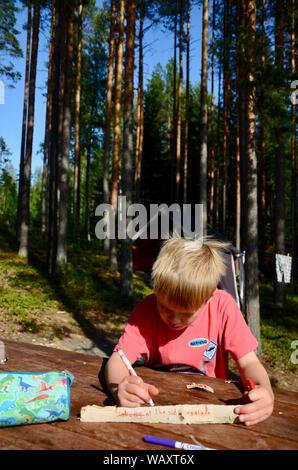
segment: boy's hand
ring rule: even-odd
[[[246,425],[249,426],[256,424],[268,418],[272,414],[273,410],[273,405],[274,401],[273,396],[265,387],[256,386],[257,387],[245,394],[249,399],[250,403],[245,404],[236,406],[235,413],[239,415],[239,420]]]
[[[130,376],[126,376],[118,386],[117,395],[118,401],[120,406],[125,407],[138,407],[142,405],[147,405],[150,398],[158,394],[159,392],[157,388],[153,385],[148,384],[143,381],[140,377]]]

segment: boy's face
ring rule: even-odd
[[[184,329],[192,323],[196,319],[199,314],[199,309],[195,310],[191,309],[183,309],[174,305],[169,303],[166,297],[162,294],[157,294],[157,305],[159,314],[162,319],[166,325],[170,328],[174,330],[180,330]]]

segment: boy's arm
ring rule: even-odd
[[[120,382],[126,377],[130,375],[127,368],[118,354],[114,352],[109,359],[106,365],[105,369],[105,373],[106,383],[108,388],[117,402],[118,400],[118,387]]]
[[[151,397],[151,395],[158,395],[158,390],[155,386],[145,383],[140,377],[131,376],[127,368],[118,353],[114,352],[106,364],[105,375],[107,386],[112,394],[117,403],[121,406],[132,407],[136,407],[147,403]]]
[[[264,420],[272,414],[273,408],[274,397],[269,378],[265,369],[254,352],[250,352],[239,359],[236,362],[243,386],[248,378],[252,378],[256,386],[256,388],[250,391],[248,394],[250,401],[250,404],[240,405],[236,407],[235,412],[239,414],[239,419],[247,425],[252,425]]]
[[[264,367],[260,362],[258,358],[254,352],[252,352],[245,355],[237,361],[236,361],[240,375],[243,386],[249,377],[251,377],[256,385],[259,385],[267,389],[273,398],[273,393],[268,375]]]

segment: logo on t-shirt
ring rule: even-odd
[[[197,338],[188,342],[188,346],[193,347],[200,347],[205,345],[208,344],[208,339],[204,338]]]
[[[207,358],[210,362],[216,353],[217,345],[215,342],[211,341],[210,341],[208,346],[206,350],[203,352],[203,356]]]

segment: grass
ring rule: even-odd
[[[34,333],[48,334],[51,338],[55,335],[62,336],[71,332],[82,330],[87,336],[95,338],[99,335],[107,335],[112,338],[118,338],[135,303],[143,297],[152,291],[141,276],[134,276],[133,282],[134,288],[134,294],[132,298],[124,298],[119,295],[119,273],[109,273],[107,257],[90,250],[69,250],[69,261],[63,275],[57,279],[52,278],[46,273],[44,263],[44,255],[37,245],[29,264],[26,259],[21,259],[17,256],[14,245],[9,244],[7,238],[2,234],[0,242],[0,320],[7,330],[9,326]]]
[[[74,332],[84,334],[95,341],[100,337],[104,336],[114,340],[119,337],[131,310],[138,300],[152,292],[142,276],[133,276],[134,294],[130,299],[119,296],[119,274],[113,274],[108,271],[108,259],[97,251],[70,249],[68,265],[63,276],[58,279],[53,279],[48,276],[44,268],[44,255],[37,245],[30,263],[26,260],[19,258],[16,253],[16,246],[13,239],[2,234],[0,238],[0,323],[6,331],[12,329],[44,335],[50,338],[57,337],[62,338]],[[287,299],[283,308],[277,307],[274,302],[273,285],[268,282],[262,282],[260,286],[262,358],[274,368],[281,368],[285,371],[297,372],[297,366],[291,362],[292,342],[298,339],[298,295],[293,293],[291,289],[287,287]]]
[[[298,294],[293,293],[291,287],[286,287],[286,298],[284,307],[278,307],[274,302],[274,289],[272,284],[262,282],[260,291],[261,311],[261,336],[263,356],[272,366],[281,368],[282,367],[292,371],[297,371],[297,365],[291,362],[291,356],[293,351],[292,346],[293,341],[298,340]]]

